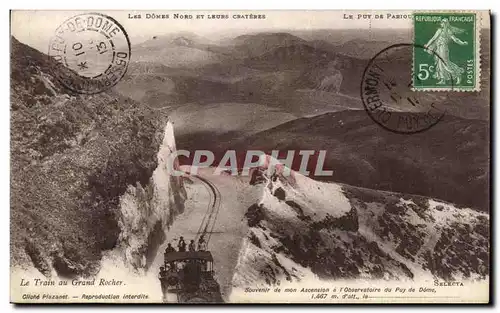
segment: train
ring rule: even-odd
[[[164,303],[223,303],[220,287],[214,277],[213,257],[210,251],[193,251],[179,252],[169,252],[164,254],[164,264],[160,269],[159,278],[162,290]]]

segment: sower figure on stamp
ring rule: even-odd
[[[452,41],[460,45],[467,45],[468,43],[457,38],[454,34],[459,34],[464,32],[464,30],[450,25],[448,19],[442,19],[440,26],[434,35],[424,47],[429,49],[428,54],[434,54],[435,72],[432,77],[438,80],[437,84],[444,84],[448,81],[454,79],[456,80],[456,84],[459,85],[461,81],[461,76],[464,72],[464,69],[451,61],[449,54],[449,43]]]

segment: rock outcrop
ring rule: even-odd
[[[121,247],[127,261],[133,268],[147,267],[147,262],[139,261],[147,258],[160,243],[163,230],[183,208],[184,192],[181,182],[170,178],[161,167],[165,148],[175,149],[173,134],[166,115],[110,91],[94,95],[81,95],[67,90],[53,77],[54,61],[42,53],[11,38],[11,265],[22,268],[33,266],[46,276],[57,275],[65,277],[91,276],[99,271],[103,251]]]
[[[250,229],[243,243],[233,279],[233,287],[277,285],[305,280],[333,280],[366,279],[409,281],[417,279],[437,279],[451,281],[459,279],[481,280],[489,278],[489,215],[467,208],[461,208],[443,201],[419,196],[374,190],[332,183],[322,183],[293,172],[291,176],[276,173],[270,174],[264,169],[259,169],[261,179],[253,183],[262,186],[262,196],[259,202],[249,207],[245,216]]]

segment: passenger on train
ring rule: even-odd
[[[166,263],[165,261],[164,268],[165,266],[165,271],[168,272],[172,270],[171,263]]]
[[[181,236],[178,243],[178,251],[181,252],[185,252],[186,250],[186,244],[183,237]]]
[[[176,252],[175,248],[172,247],[171,243],[168,243],[167,248],[165,250],[165,254],[173,252]]]
[[[188,248],[190,252],[192,252],[196,251],[195,242],[194,240],[191,240],[189,245]]]
[[[165,280],[167,273],[164,267],[162,265],[160,268],[159,274],[159,278],[161,283],[162,292],[164,295],[165,291]]]
[[[172,247],[171,243],[168,243],[166,250],[165,248],[164,259],[165,259],[167,254],[174,252],[176,252],[175,248]],[[174,267],[172,262],[167,265],[171,268],[169,269],[173,269],[173,267]]]
[[[201,251],[205,251],[206,249],[206,242],[204,238],[204,235],[201,235],[198,241],[198,250]]]
[[[175,270],[180,271],[183,269],[184,269],[184,268],[186,264],[185,262],[176,262],[175,266]]]
[[[167,272],[166,271],[164,266],[161,266],[160,269],[159,274],[159,278],[161,279],[165,277]]]

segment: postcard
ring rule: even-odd
[[[490,303],[491,244],[490,229],[491,32],[489,11],[388,11],[384,10],[344,11],[161,11],[76,11],[10,11],[10,128],[11,135],[10,272],[11,303],[345,303]]]

